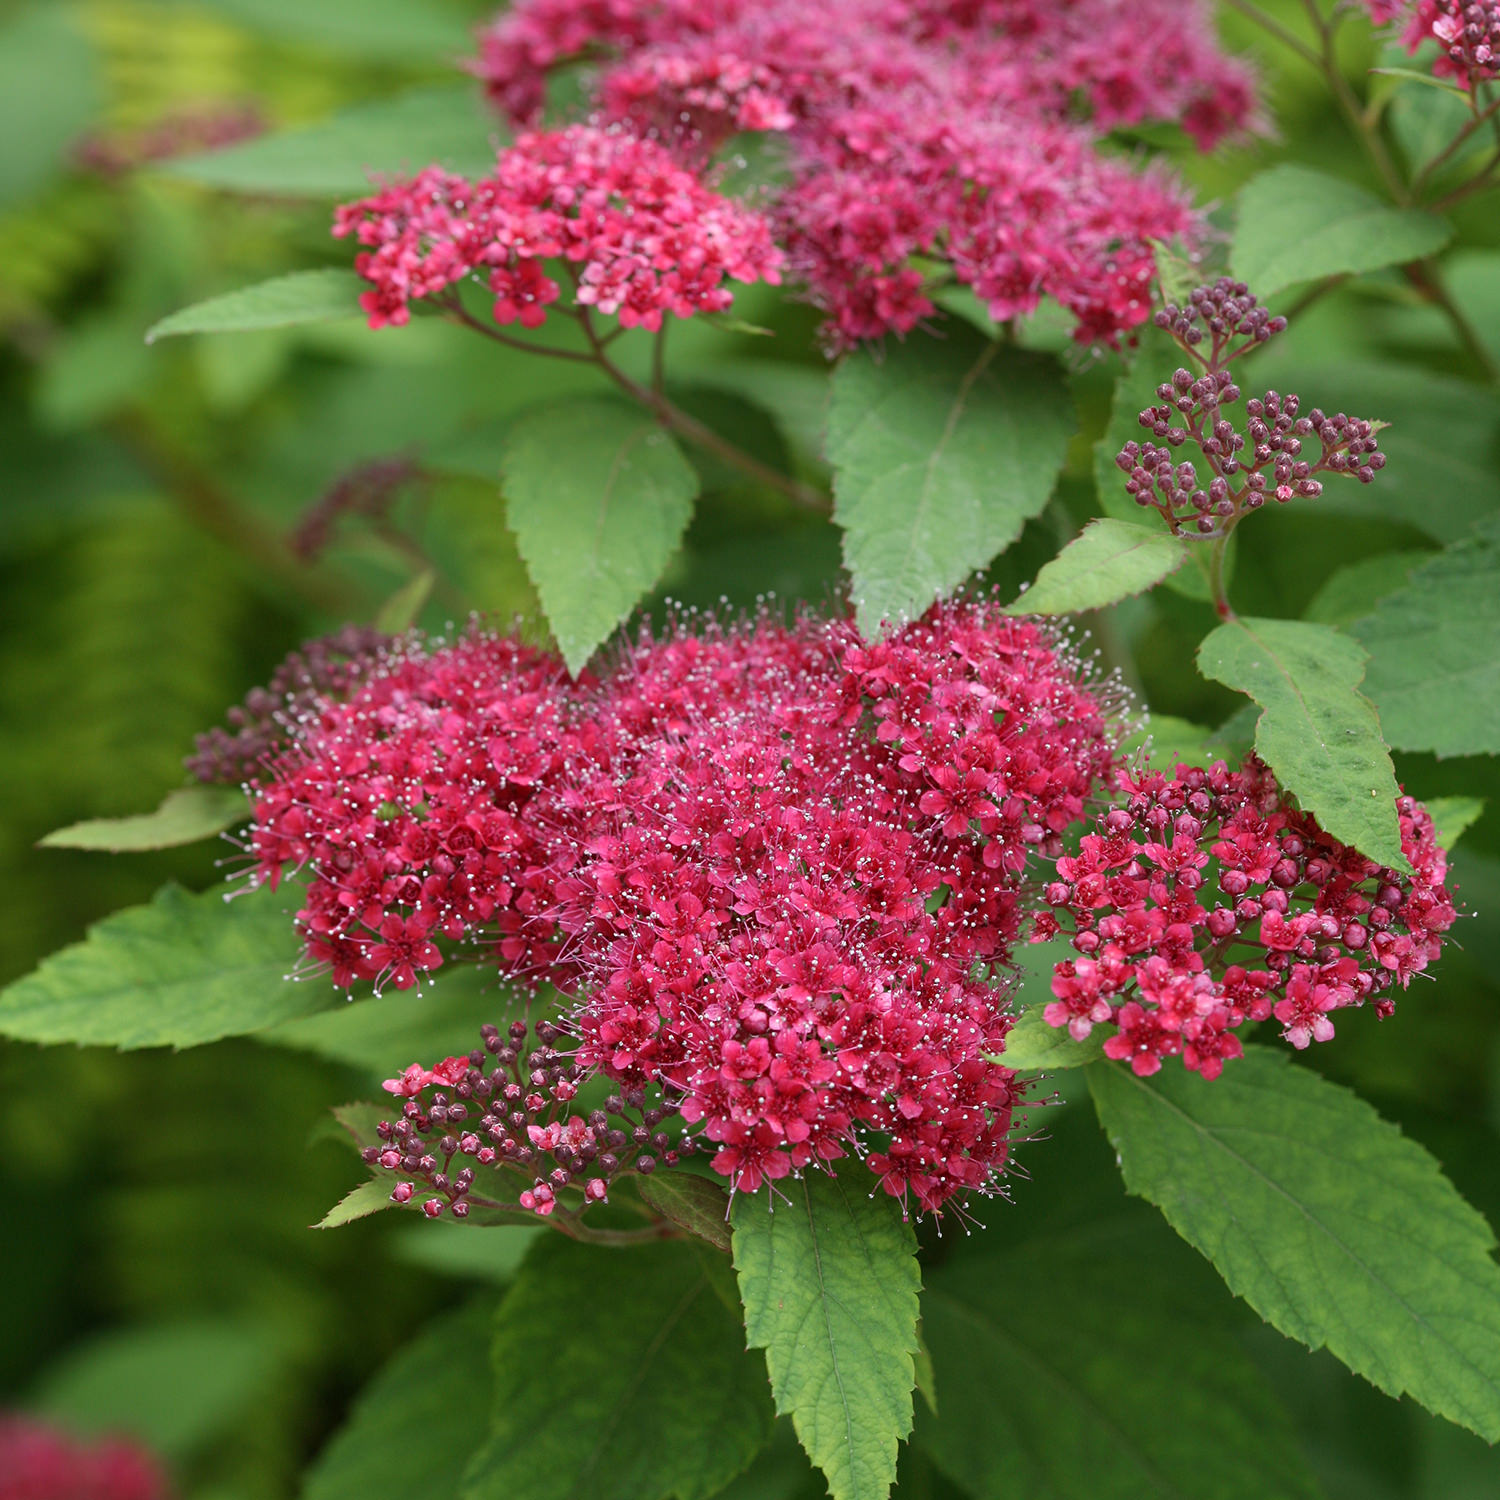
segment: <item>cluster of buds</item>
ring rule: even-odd
[[[586,1115],[572,1112],[586,1073],[569,1052],[558,1047],[565,1034],[552,1022],[515,1020],[504,1035],[492,1024],[481,1028],[482,1047],[427,1070],[417,1063],[383,1087],[405,1101],[400,1118],[377,1126],[380,1144],[364,1149],[365,1163],[399,1177],[390,1198],[402,1206],[418,1200],[425,1216],[467,1218],[472,1208],[551,1216],[571,1189],[581,1207],[608,1201],[609,1188],[621,1174],[651,1174],[659,1163],[671,1166],[693,1148],[690,1141],[676,1140],[660,1127],[676,1110],[664,1104],[647,1106],[644,1088],[622,1089]],[[536,1044],[528,1050],[528,1036],[534,1029]]]
[[[166,1478],[153,1457],[128,1439],[108,1437],[92,1441],[82,1440],[26,1415],[0,1413],[0,1500],[165,1500],[170,1491]]]
[[[1315,408],[1303,416],[1299,396],[1272,391],[1246,401],[1243,433],[1225,413],[1243,394],[1226,365],[1286,326],[1283,318],[1269,318],[1242,284],[1225,279],[1197,291],[1182,308],[1170,303],[1156,319],[1203,368],[1201,375],[1181,366],[1155,390],[1159,402],[1139,412],[1139,422],[1157,441],[1127,442],[1115,459],[1127,477],[1125,488],[1140,506],[1155,508],[1176,535],[1189,523],[1203,536],[1224,536],[1244,513],[1260,508],[1270,498],[1280,503],[1321,496],[1323,474],[1345,475],[1369,484],[1386,462],[1376,443],[1381,424]],[[1177,459],[1174,452],[1190,444],[1200,452],[1209,474],[1206,484],[1195,462]],[[1320,446],[1315,462],[1303,457],[1304,441],[1311,436]],[[1199,352],[1205,337],[1210,341],[1207,353]]]
[[[1404,18],[1403,44],[1414,54],[1425,41],[1435,40],[1443,51],[1432,67],[1435,76],[1452,78],[1462,86],[1472,88],[1477,84],[1500,76],[1500,0],[1363,0],[1377,26]]]
[[[1412,875],[1385,868],[1327,835],[1311,816],[1292,808],[1265,766],[1252,755],[1239,771],[1179,767],[1175,778],[1154,771],[1127,782],[1128,801],[1104,815],[1076,855],[1057,860],[1057,878],[1044,892],[1052,911],[1037,918],[1033,935],[1038,941],[1068,930],[1078,957],[1057,964],[1044,1019],[1082,1041],[1097,1023],[1117,1026],[1104,1051],[1146,1076],[1172,1055],[1210,1079],[1242,1051],[1236,1028],[1274,1017],[1295,1048],[1333,1037],[1332,1011],[1370,1002],[1382,1018],[1395,1010],[1392,993],[1435,960],[1456,911],[1444,884],[1447,863],[1425,808],[1404,795],[1397,804],[1402,844]]]

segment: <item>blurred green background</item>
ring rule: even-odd
[[[492,478],[505,424],[529,401],[596,381],[594,372],[522,360],[433,321],[372,335],[358,322],[146,345],[144,330],[177,307],[293,268],[348,265],[348,248],[328,238],[330,203],[359,192],[365,169],[482,159],[496,130],[455,65],[486,6],[458,0],[49,0],[0,4],[0,945],[0,981],[171,878],[200,889],[236,868],[228,844],[117,858],[33,847],[57,825],[148,809],[177,784],[190,743],[301,639],[376,610],[417,571],[432,565],[439,581],[423,623],[536,614]],[[0,1405],[40,1406],[79,1426],[135,1429],[168,1457],[186,1496],[286,1497],[364,1380],[435,1313],[474,1288],[442,1231],[376,1221],[318,1234],[307,1229],[360,1175],[324,1126],[329,1104],[370,1094],[371,1075],[246,1040],[173,1057],[0,1044]],[[1360,594],[1319,593],[1338,568],[1382,552],[1431,550],[1500,504],[1500,405],[1435,315],[1392,275],[1335,291],[1307,310],[1254,379],[1392,422],[1389,475],[1360,495],[1263,517],[1242,532],[1235,599],[1247,612],[1353,619]],[[1500,1223],[1500,928],[1500,820],[1493,811],[1467,834],[1456,861],[1465,920],[1435,982],[1419,985],[1385,1026],[1361,1015],[1315,1060],[1433,1148],[1464,1192]],[[1479,1441],[1405,1408],[1261,1329],[1244,1334],[1297,1415],[1330,1495],[1455,1500],[1500,1494],[1500,1466]],[[811,310],[764,295],[743,298],[742,313],[776,338],[688,326],[672,338],[684,405],[816,477],[823,380]],[[765,593],[826,599],[838,585],[834,530],[706,466],[706,503],[662,592],[702,605]],[[1223,224],[1236,186],[1271,161],[1303,160],[1374,184],[1315,75],[1228,11],[1225,38],[1261,61],[1278,137],[1196,159],[1171,129],[1120,142],[1165,148]],[[1212,618],[1203,602],[1161,589],[1112,613],[1100,636],[1154,709],[1214,724],[1237,700],[1196,677],[1190,655]],[[994,570],[1013,589],[1097,508],[1092,445],[1104,431],[1117,358],[1072,357],[1084,425],[1061,497]],[[1493,193],[1465,204],[1448,276],[1475,323],[1500,351],[1500,218]],[[1500,795],[1492,764],[1403,757],[1397,768],[1412,792]],[[1415,87],[1391,106],[1392,134],[1410,161],[1442,144],[1444,95]],[[1372,55],[1368,31],[1350,27],[1349,72],[1361,84]],[[197,153],[241,136],[247,143],[205,166]]]

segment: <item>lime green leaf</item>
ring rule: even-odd
[[[87,820],[52,832],[39,841],[39,847],[128,852],[162,849],[193,843],[212,836],[248,818],[250,809],[244,793],[232,788],[197,786],[171,790],[154,813],[119,818]]]
[[[488,1355],[494,1302],[492,1294],[435,1320],[420,1336],[401,1350],[361,1392],[349,1417],[318,1455],[304,1479],[300,1500],[374,1500],[378,1496],[399,1496],[406,1500],[454,1500],[470,1450],[454,1421],[454,1401],[459,1398],[477,1414],[472,1424],[476,1446],[482,1432],[482,1418],[492,1384]]]
[[[472,1500],[707,1500],[745,1468],[769,1436],[772,1416],[762,1363],[745,1350],[726,1262],[686,1242],[666,1242],[605,1252],[554,1236],[537,1245],[502,1302],[495,1323],[492,1357],[496,1380],[490,1439],[468,1466],[463,1493]]]
[[[1058,614],[1100,608],[1153,587],[1184,563],[1190,544],[1166,530],[1165,523],[1143,524],[1104,518],[1091,521],[1060,554],[1040,570],[1034,583],[1008,608],[1012,614]]]
[[[1364,675],[1366,654],[1356,642],[1329,627],[1302,622],[1244,617],[1219,626],[1200,644],[1197,660],[1203,674],[1251,697],[1263,710],[1256,728],[1255,748],[1283,784],[1331,835],[1390,868],[1406,870],[1395,803],[1399,793],[1374,706],[1357,690]]]
[[[443,85],[352,108],[316,124],[165,162],[157,170],[211,187],[246,193],[315,198],[354,197],[370,191],[374,178],[414,173],[432,163],[469,176],[485,172],[494,165],[496,139],[502,134],[495,119],[484,110],[476,85]]]
[[[1201,268],[1159,240],[1152,246],[1158,283],[1163,301],[1180,305],[1185,304],[1193,288],[1201,284],[1204,278]]]
[[[164,318],[147,331],[146,342],[177,335],[247,331],[361,316],[358,298],[367,284],[351,270],[322,269],[294,272],[190,306]]]
[[[915,1237],[894,1199],[877,1190],[867,1171],[846,1160],[836,1175],[814,1172],[782,1186],[790,1201],[772,1208],[761,1195],[740,1195],[733,1210],[733,1252],[745,1314],[745,1334],[751,1347],[764,1348],[778,1414],[790,1414],[803,1448],[827,1478],[833,1500],[883,1500],[895,1479],[898,1444],[911,1431],[920,1280]]]
[[[1033,1005],[1024,1012],[1007,1036],[1003,1052],[997,1055],[997,1060],[1007,1067],[1023,1071],[1043,1070],[1050,1071],[1082,1066],[1102,1059],[1105,1033],[1097,1028],[1082,1042],[1074,1041],[1065,1028],[1054,1028],[1044,1020],[1044,1005]]]
[[[373,1177],[356,1186],[326,1213],[313,1227],[319,1229],[335,1228],[395,1206],[390,1196],[394,1181]]]
[[[1445,851],[1449,851],[1467,829],[1481,817],[1486,805],[1486,798],[1467,796],[1451,796],[1426,799],[1424,804],[1434,823],[1436,840]]]
[[[1437,88],[1454,96],[1460,103],[1464,103],[1467,97],[1466,92],[1446,79],[1434,77],[1431,73],[1408,67],[1375,67],[1368,70],[1371,74],[1392,77],[1405,82],[1411,82]]]
[[[444,1276],[507,1283],[512,1279],[535,1240],[545,1232],[540,1223],[486,1226],[444,1219],[405,1225],[391,1239],[393,1255],[403,1262]]]
[[[359,1151],[379,1142],[378,1127],[381,1122],[388,1120],[392,1112],[388,1105],[364,1100],[332,1108],[328,1128],[342,1144],[345,1134]]]
[[[1145,1496],[1189,1500],[1317,1500],[1321,1493],[1300,1453],[1290,1419],[1231,1332],[1151,1285],[1151,1277],[1128,1277],[1064,1242],[994,1253],[969,1254],[934,1271],[924,1298],[924,1323],[943,1384],[943,1406],[937,1414],[918,1413],[915,1442],[975,1500],[1139,1500]]]
[[[1283,1333],[1315,1349],[1323,1347],[1393,1397],[1404,1394],[1493,1442],[1500,1438],[1500,1271],[1491,1256],[1494,1238],[1482,1216],[1459,1196],[1431,1156],[1354,1095],[1268,1049],[1252,1046],[1213,1083],[1173,1066],[1147,1080],[1116,1064],[1096,1064],[1087,1075],[1102,1122],[1120,1158],[1128,1190],[1157,1204],[1176,1230],[1211,1260],[1231,1288]]]
[[[1303,613],[1310,622],[1345,628],[1369,614],[1372,604],[1404,586],[1412,569],[1433,555],[1425,551],[1397,551],[1381,553],[1344,566],[1332,573]]]
[[[211,8],[269,36],[321,46],[354,57],[385,60],[409,65],[416,61],[448,63],[472,49],[472,38],[461,14],[450,7],[430,4],[413,5],[410,0],[318,0],[314,5],[302,0],[205,0]]]
[[[504,474],[508,519],[529,574],[569,668],[575,675],[661,576],[685,531],[699,485],[697,475],[669,434],[650,415],[614,398],[564,401],[535,409],[515,425],[506,448]]]
[[[389,634],[400,634],[412,628],[431,595],[436,579],[432,569],[424,569],[409,580],[387,598],[376,613],[373,623],[376,629]]]
[[[53,0],[45,0],[8,12],[0,37],[0,204],[7,204],[36,190],[65,165],[68,151],[88,124],[98,104],[98,80],[93,51],[77,22],[76,11]]]
[[[1057,360],[987,340],[966,324],[949,323],[942,339],[918,335],[878,352],[863,349],[844,358],[834,375],[826,449],[835,474],[835,520],[844,532],[844,552],[861,631],[869,636],[884,620],[899,621],[919,615],[933,602],[992,561],[1048,503],[1077,420]]]
[[[1364,689],[1375,702],[1386,737],[1398,749],[1431,751],[1441,755],[1500,754],[1500,520],[1481,524],[1473,536],[1450,547],[1413,572],[1406,587],[1382,600],[1371,615],[1350,628],[1371,655]]]
[[[1213,730],[1170,715],[1151,714],[1145,726],[1122,742],[1121,752],[1128,755],[1140,750],[1145,752],[1147,764],[1152,769],[1172,776],[1178,764],[1207,767],[1220,757],[1207,746]]]
[[[664,1217],[720,1250],[728,1252],[731,1247],[731,1232],[728,1218],[729,1196],[721,1185],[704,1177],[676,1169],[638,1178],[637,1188],[642,1199]]]
[[[1357,274],[1417,260],[1439,251],[1452,236],[1448,222],[1420,210],[1395,208],[1353,183],[1294,164],[1281,164],[1255,177],[1239,192],[1237,226],[1230,257],[1232,271],[1263,299],[1294,284],[1341,274]]]
[[[0,992],[0,1035],[41,1043],[72,1042],[129,1049],[156,1046],[188,1047],[254,1031],[326,1007],[333,995],[326,983],[296,983],[286,977],[302,951],[291,921],[301,896],[299,887],[250,891],[227,902],[219,890],[195,895],[168,884],[146,905],[123,909],[92,927],[84,940],[52,955],[30,974]]]
[[[938,1408],[936,1378],[932,1357],[919,1319],[917,1331],[917,1346],[914,1359],[915,1388],[921,1395],[929,1410],[936,1415]]]
[[[231,1320],[204,1319],[113,1331],[81,1347],[53,1366],[29,1405],[80,1433],[128,1433],[166,1458],[179,1460],[191,1457],[208,1443],[232,1432],[250,1405],[265,1396],[276,1362],[265,1330]]]

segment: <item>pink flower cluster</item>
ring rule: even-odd
[[[634,1089],[656,1086],[717,1149],[713,1165],[743,1190],[863,1146],[890,1191],[934,1209],[959,1188],[983,1190],[1005,1163],[1017,1089],[1011,1072],[992,1062],[1011,1023],[1003,993],[976,976],[1008,958],[1019,927],[1018,885],[1030,854],[1061,854],[1061,835],[1114,773],[1111,719],[1073,661],[1037,623],[1007,617],[992,600],[939,605],[921,621],[870,645],[845,620],[754,623],[643,639],[604,677],[569,686],[558,663],[502,638],[478,634],[425,653],[408,643],[348,697],[307,713],[259,791],[252,844],[264,881],[303,865],[312,875],[300,921],[310,956],[344,985],[364,978],[405,988],[442,963],[444,942],[480,941],[508,973],[576,992],[577,1063]],[[420,1068],[392,1085],[406,1095],[452,1079]]]
[[[616,128],[574,126],[558,132],[529,132],[500,153],[494,173],[473,182],[434,166],[337,211],[334,234],[354,237],[366,248],[356,259],[356,270],[373,285],[360,299],[373,327],[408,322],[411,301],[433,297],[477,274],[485,275],[497,323],[537,328],[563,293],[548,264],[561,261],[580,306],[619,317],[622,326],[658,329],[666,312],[683,318],[699,311],[722,311],[733,302],[724,280],[778,282],[781,259],[762,216],[711,191],[659,144]]]
[[[909,329],[936,310],[932,294],[944,280],[970,286],[998,320],[1029,312],[1049,293],[1076,315],[1078,338],[1112,340],[1147,316],[1152,241],[1193,237],[1198,223],[1180,190],[1166,177],[1099,154],[1097,135],[1153,117],[1180,120],[1205,148],[1227,133],[1259,126],[1250,75],[1219,52],[1200,7],[1158,0],[1127,6],[1108,0],[1045,5],[1021,0],[934,4],[934,0],[761,0],[520,0],[482,35],[479,70],[497,103],[519,121],[533,120],[542,106],[540,70],[581,55],[607,58],[596,92],[603,114],[661,139],[697,163],[737,131],[785,132],[792,178],[769,209],[794,270],[829,316],[828,334],[836,346]]]
[[[1075,855],[1062,858],[1045,896],[1053,911],[1038,918],[1033,936],[1039,939],[1067,929],[1079,957],[1057,964],[1045,1020],[1081,1041],[1097,1023],[1115,1025],[1104,1051],[1144,1076],[1158,1071],[1164,1058],[1181,1055],[1185,1066],[1213,1079],[1242,1050],[1237,1028],[1274,1017],[1297,1049],[1334,1036],[1333,1011],[1370,1002],[1382,1018],[1395,1009],[1392,993],[1433,962],[1456,911],[1444,884],[1447,863],[1426,810],[1407,796],[1398,801],[1402,845],[1415,874],[1399,875],[1330,838],[1311,817],[1292,808],[1265,767],[1252,756],[1240,771],[1179,767],[1175,777],[1153,772],[1126,780],[1127,802],[1104,815]]]
[[[166,1480],[154,1460],[134,1443],[123,1439],[79,1440],[35,1419],[17,1414],[0,1414],[0,1500],[165,1500],[169,1492]]]
[[[1500,0],[1364,0],[1377,26],[1405,17],[1402,41],[1412,53],[1428,40],[1435,40],[1443,51],[1432,69],[1437,77],[1451,77],[1467,88],[1500,76]]]

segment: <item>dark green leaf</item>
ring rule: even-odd
[[[1493,1235],[1482,1217],[1451,1186],[1432,1157],[1352,1094],[1267,1048],[1251,1047],[1213,1083],[1173,1066],[1147,1080],[1116,1064],[1096,1064],[1088,1076],[1102,1122],[1118,1154],[1129,1190],[1157,1204],[1175,1229],[1212,1261],[1231,1288],[1283,1333],[1315,1349],[1324,1347],[1390,1395],[1405,1395],[1493,1441],[1500,1437],[1500,1270],[1492,1259]]]
[[[39,841],[39,847],[131,852],[160,849],[193,843],[214,835],[248,818],[250,810],[244,792],[231,788],[196,786],[169,791],[154,813],[118,818],[89,820],[54,831]]]
[[[603,1251],[555,1236],[537,1245],[499,1307],[492,1350],[496,1381],[490,1438],[467,1469],[463,1493],[474,1500],[707,1500],[747,1466],[769,1435],[772,1414],[761,1361],[745,1350],[725,1262],[685,1241]]]
[[[733,1247],[749,1345],[765,1349],[778,1414],[790,1414],[805,1451],[827,1477],[833,1500],[883,1500],[895,1479],[898,1444],[911,1430],[920,1281],[915,1236],[895,1201],[878,1190],[859,1163],[844,1161],[836,1175],[813,1172],[782,1185],[790,1200],[774,1208],[758,1195],[740,1195],[733,1210]]]
[[[1357,690],[1365,672],[1365,652],[1356,642],[1329,627],[1302,622],[1243,617],[1219,626],[1201,644],[1196,658],[1203,674],[1251,697],[1263,710],[1256,729],[1255,748],[1283,784],[1331,835],[1390,868],[1406,869],[1395,805],[1399,792],[1373,705]]]
[[[1303,613],[1308,621],[1343,629],[1369,614],[1372,604],[1405,586],[1412,569],[1433,555],[1425,551],[1399,551],[1381,553],[1341,567],[1330,576]]]
[[[924,1323],[943,1386],[943,1407],[935,1414],[919,1412],[915,1441],[976,1500],[1314,1500],[1320,1493],[1298,1449],[1288,1416],[1228,1331],[1152,1287],[1149,1277],[1130,1275],[1073,1251],[1065,1241],[994,1254],[972,1255],[934,1271],[924,1298]]]
[[[1190,544],[1170,533],[1162,522],[1139,524],[1110,518],[1094,519],[1060,554],[1040,570],[1034,583],[1008,609],[1015,614],[1060,614],[1100,608],[1147,590],[1176,570],[1185,561]]]
[[[84,940],[48,957],[37,970],[0,992],[0,1035],[42,1043],[72,1042],[129,1049],[157,1046],[188,1047],[254,1031],[326,1007],[333,994],[325,982],[296,983],[286,977],[302,951],[292,921],[301,890],[296,886],[250,891],[227,902],[220,890],[195,895],[169,884],[149,904],[119,911],[92,927]]]
[[[731,1247],[731,1232],[728,1218],[729,1196],[722,1186],[701,1176],[678,1170],[661,1172],[637,1179],[637,1188],[642,1199],[664,1217],[720,1250],[728,1252]]]
[[[1453,234],[1450,224],[1421,210],[1395,208],[1353,183],[1294,164],[1280,164],[1256,176],[1239,192],[1237,228],[1231,250],[1231,271],[1263,299],[1294,284],[1341,274],[1355,274],[1421,259],[1441,249]]]
[[[911,619],[993,560],[1045,506],[1061,468],[1077,420],[1057,360],[988,341],[966,324],[945,324],[943,339],[918,335],[877,352],[862,350],[845,357],[835,373],[828,427],[828,456],[835,472],[835,521],[844,529],[844,552],[860,629],[869,636],[885,620]]]
[[[1377,706],[1385,736],[1397,749],[1433,751],[1440,755],[1500,754],[1500,520],[1483,524],[1472,538],[1455,544],[1413,572],[1406,587],[1382,600],[1371,615],[1351,628],[1371,655],[1364,688]]]
[[[295,272],[195,304],[158,321],[145,335],[147,343],[173,335],[248,331],[362,316],[357,298],[368,285],[352,271],[323,269]]]
[[[157,169],[207,186],[245,193],[317,198],[354,197],[369,191],[375,178],[413,173],[432,163],[466,175],[478,175],[493,167],[496,141],[502,134],[496,119],[484,111],[477,86],[445,84],[350,109],[317,124],[170,161]]]
[[[504,473],[508,520],[570,672],[576,673],[654,585],[682,540],[699,486],[698,477],[673,440],[650,415],[611,397],[568,401],[535,409],[513,427],[506,450]]]
[[[400,1496],[404,1500],[454,1500],[465,1465],[482,1436],[482,1420],[455,1421],[455,1401],[476,1414],[486,1409],[492,1382],[488,1358],[494,1300],[487,1296],[442,1317],[399,1352],[362,1391],[350,1416],[322,1450],[305,1477],[300,1500],[373,1500],[377,1497]],[[463,1438],[466,1424],[472,1437]]]
[[[333,1206],[314,1227],[320,1229],[336,1228],[394,1206],[390,1195],[394,1179],[372,1178],[358,1185]]]

